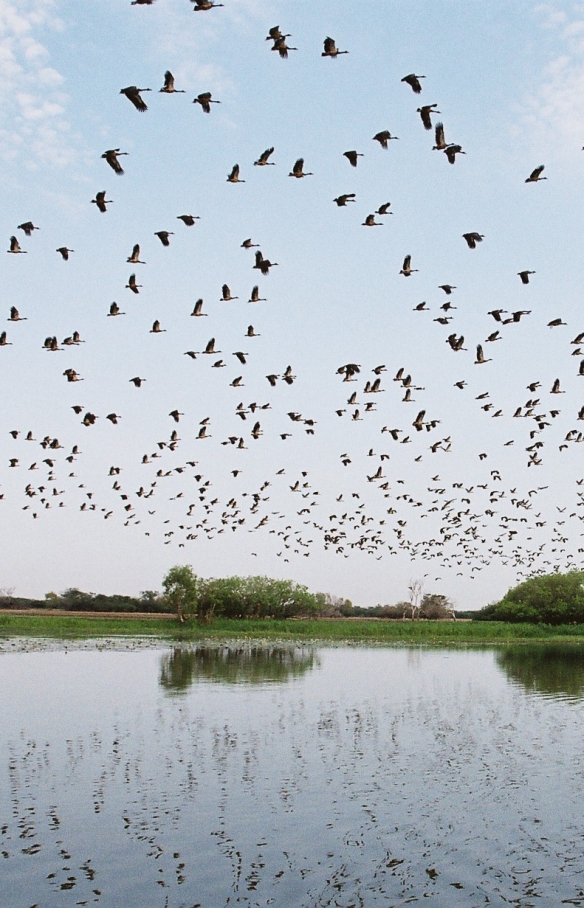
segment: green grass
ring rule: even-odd
[[[288,640],[359,643],[364,642],[395,644],[418,643],[436,644],[459,643],[499,643],[519,641],[565,641],[584,642],[584,625],[551,627],[542,625],[518,624],[499,622],[417,622],[354,620],[238,620],[218,619],[211,624],[198,624],[194,621],[181,626],[172,618],[161,617],[145,618],[100,616],[96,615],[90,617],[29,615],[15,614],[0,614],[0,638],[13,636],[63,638],[87,638],[117,636],[149,636],[178,640],[227,639]]]

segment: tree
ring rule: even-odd
[[[408,585],[409,599],[409,606],[411,610],[411,616],[412,620],[419,618],[420,608],[420,602],[422,594],[423,585],[423,581],[418,579],[411,579]]]
[[[199,582],[190,565],[176,566],[170,569],[164,578],[162,584],[167,605],[176,616],[179,622],[182,623],[193,614],[198,614]]]
[[[584,623],[584,572],[572,571],[565,574],[557,573],[532,577],[508,591],[500,602],[494,607],[488,607],[491,619],[514,622],[544,623],[552,625]]]
[[[427,619],[436,620],[450,618],[455,619],[455,613],[451,602],[445,595],[434,593],[428,593],[423,596],[420,607],[420,617]]]

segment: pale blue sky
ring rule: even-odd
[[[524,573],[580,565],[582,450],[577,444],[584,387],[571,340],[583,330],[581,233],[584,127],[584,4],[431,3],[225,0],[225,7],[195,13],[189,0],[158,0],[150,7],[117,0],[82,5],[65,0],[5,1],[0,7],[1,216],[6,244],[16,234],[26,255],[3,255],[4,320],[15,305],[26,322],[2,322],[10,344],[0,348],[3,401],[0,431],[0,511],[5,533],[0,585],[34,597],[72,585],[95,591],[133,593],[159,587],[163,573],[174,563],[190,563],[203,576],[258,573],[288,577],[366,605],[403,599],[412,576],[468,609],[496,599]],[[465,151],[451,167],[415,108],[437,102],[447,140]],[[264,38],[275,24],[291,34],[289,59],[281,60]],[[254,251],[239,246],[249,236],[277,266],[266,278],[253,269]],[[56,335],[61,342],[76,329],[86,343],[52,353],[41,348],[45,337]],[[144,88],[148,111],[140,114],[120,92],[128,84]],[[115,175],[100,155],[112,147],[126,152],[123,177]],[[500,326],[487,312],[529,310],[519,324]],[[347,361],[361,364],[358,381],[344,384],[335,370]],[[420,390],[402,403],[405,390],[393,377],[401,366]],[[381,228],[363,228],[365,216],[391,201]],[[347,53],[334,60],[320,57],[327,34]],[[207,116],[192,98],[206,90],[220,101]],[[159,94],[167,68],[185,94]],[[385,151],[371,138],[383,128],[400,137]],[[201,351],[212,336],[221,354],[190,359],[185,350]],[[298,157],[314,175],[300,181],[287,176]],[[282,375],[289,364],[297,380],[270,387],[266,374]],[[242,420],[235,413],[239,403],[271,404]],[[434,322],[447,298],[456,308],[447,327]],[[400,79],[411,71],[424,76],[420,96]],[[104,188],[112,203],[103,215],[89,201]],[[420,410],[438,425],[418,433],[411,425]],[[464,335],[466,351],[452,352],[445,340],[451,332]],[[486,236],[476,250],[468,249],[461,235],[473,230]],[[380,363],[382,394],[363,394]],[[264,149],[273,146],[273,167],[252,166]],[[547,180],[527,185],[524,179],[541,163]],[[287,412],[316,420],[313,436]],[[181,439],[175,450],[160,447],[175,427]],[[331,200],[352,191],[357,201],[339,209]],[[395,443],[384,427],[399,428],[411,444]],[[225,178],[237,162],[244,182],[233,186]],[[526,418],[512,415],[530,399],[540,400]],[[197,298],[204,298],[205,319],[189,317]],[[64,447],[49,453],[38,444],[47,435]],[[147,265],[126,263],[136,242]],[[201,216],[191,229],[176,218],[183,212]],[[342,154],[349,149],[364,154],[354,169]],[[29,219],[40,228],[29,237],[16,227]],[[399,273],[407,254],[416,270],[408,279]],[[139,296],[125,288],[131,272],[142,286]],[[254,283],[268,301],[247,304]],[[65,263],[54,249],[63,244],[75,250]],[[220,302],[223,282],[240,300]],[[208,439],[197,440],[201,421],[209,417]],[[523,269],[536,271],[526,287],[516,274]],[[83,382],[67,383],[66,368],[76,369]],[[458,287],[449,299],[437,288],[444,282]],[[174,231],[164,249],[154,231]],[[114,299],[126,316],[106,317]],[[80,423],[87,411],[99,417],[91,428]],[[479,342],[489,363],[474,365]],[[137,374],[147,379],[139,391],[128,380]],[[290,490],[298,479],[309,484],[302,494]],[[167,414],[176,407],[183,414],[177,426]],[[76,443],[81,452],[72,464],[65,460]],[[365,534],[370,553],[353,546]],[[113,411],[122,417],[117,427],[105,418]],[[246,449],[221,442],[242,437]],[[268,481],[253,512],[253,495]],[[165,333],[149,333],[156,318]],[[243,366],[232,353],[250,354]],[[562,394],[549,394],[558,377]],[[368,482],[381,465],[384,478]],[[250,437],[257,419],[263,434]],[[244,337],[251,323],[259,337]],[[241,374],[244,388],[229,386]],[[429,312],[412,311],[424,300]],[[501,340],[485,342],[499,328]],[[568,325],[547,327],[557,317]]]

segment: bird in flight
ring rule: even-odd
[[[541,165],[536,168],[532,171],[530,175],[525,181],[526,183],[537,182],[548,178],[541,175],[546,165]]]
[[[437,109],[437,104],[435,103],[433,104],[425,105],[417,109],[417,111],[420,115],[424,128],[428,131],[432,129],[431,115],[441,113]]]
[[[96,197],[90,201],[95,204],[100,212],[105,213],[107,210],[107,204],[111,204],[112,200],[107,200],[105,197],[107,192],[103,191],[96,192]]]
[[[359,156],[363,156],[364,155],[354,150],[350,150],[343,153],[353,167],[357,167],[358,159]]]
[[[304,163],[304,159],[300,158],[295,161],[292,171],[288,175],[292,177],[301,178],[310,175],[314,175],[310,172],[303,172]]]
[[[148,110],[148,107],[142,98],[140,93],[144,91],[152,91],[148,88],[142,89],[135,86],[129,86],[120,90],[120,94],[124,94],[139,112],[144,112]]]
[[[378,141],[383,149],[388,149],[388,144],[390,140],[397,140],[400,138],[392,135],[389,130],[384,130],[377,133],[373,138],[374,141]]]
[[[356,193],[347,193],[337,197],[333,200],[337,205],[339,207],[345,207],[348,202],[355,202]]]
[[[164,75],[164,83],[163,87],[158,92],[165,93],[185,93],[185,91],[176,89],[174,83],[174,76],[168,69]]]
[[[475,249],[477,244],[478,243],[482,242],[485,236],[475,232],[470,232],[462,235],[470,249]]]
[[[194,104],[199,104],[205,113],[211,113],[211,103],[218,104],[222,102],[212,99],[212,92],[205,92],[199,94],[193,101]]]
[[[275,166],[274,162],[269,161],[269,157],[274,153],[274,147],[270,147],[264,151],[254,163],[254,166],[266,166],[268,165]]]
[[[323,57],[328,57],[335,58],[339,55],[349,53],[345,50],[341,51],[337,49],[335,40],[329,36],[324,39],[324,49],[321,55]]]
[[[426,77],[421,75],[419,76],[413,73],[405,76],[401,79],[401,81],[408,84],[416,94],[421,93],[422,89],[421,84],[419,80]]]
[[[231,183],[241,183],[246,181],[239,178],[240,168],[238,164],[235,164],[227,177],[227,181]]]
[[[101,155],[102,158],[106,160],[109,165],[117,175],[123,175],[124,171],[118,159],[120,156],[129,154],[126,152],[121,152],[119,148],[108,150]]]

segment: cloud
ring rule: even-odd
[[[553,50],[542,70],[539,83],[534,91],[525,99],[522,126],[526,127],[530,146],[540,147],[542,154],[549,153],[561,158],[571,158],[584,146],[584,122],[582,118],[582,99],[584,92],[584,9],[581,3],[571,6],[571,14],[564,8],[558,9],[552,4],[539,4],[533,11],[539,18],[539,27],[546,31]]]
[[[57,14],[56,0],[0,0],[0,156],[5,160],[17,159],[26,167],[36,167],[42,164],[63,165],[69,164],[74,154],[67,139],[70,128],[66,114],[68,98],[62,89],[64,78],[50,63],[50,54],[42,39],[48,30],[61,30],[62,23]]]

